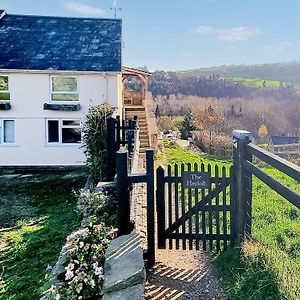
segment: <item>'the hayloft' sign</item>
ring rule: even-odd
[[[188,171],[184,171],[182,174],[182,182],[183,188],[193,189],[205,189],[209,187],[210,183],[210,178],[209,173],[205,172]]]

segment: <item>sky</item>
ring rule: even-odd
[[[123,65],[134,67],[146,66],[150,70],[179,70],[226,65],[247,64],[257,64],[298,60],[300,56],[300,0],[147,0],[8,0],[0,0],[0,8],[6,9],[8,13],[17,14],[24,14],[108,18],[114,17],[114,12],[110,8],[114,5],[122,10],[117,9],[117,17],[122,19],[123,29]]]

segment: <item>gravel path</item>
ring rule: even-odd
[[[222,288],[222,283],[214,267],[211,262],[209,255],[200,250],[201,251],[179,250],[157,250],[156,257],[157,262],[154,268],[147,273],[147,280],[145,288],[145,296],[146,300],[166,299],[170,300],[185,299],[196,300],[200,299],[211,300],[217,300],[226,299],[225,294]]]

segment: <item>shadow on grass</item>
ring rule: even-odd
[[[273,300],[288,299],[280,293],[279,288],[275,274],[268,265],[265,256],[258,254],[257,256],[245,255],[237,249],[229,249],[215,257],[214,263],[217,266],[225,280],[225,287],[228,299],[233,300]]]

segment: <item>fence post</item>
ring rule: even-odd
[[[146,152],[146,161],[147,183],[147,238],[148,250],[147,254],[148,258],[148,265],[152,267],[155,263],[155,234],[154,229],[155,231],[154,222],[154,150],[152,149],[147,149]]]
[[[116,133],[115,131],[116,121],[113,117],[109,117],[106,122],[107,122],[107,178],[108,182],[113,180],[116,173],[116,153],[117,149],[116,142]]]
[[[117,168],[117,189],[118,211],[118,236],[119,236],[131,233],[132,226],[130,222],[130,203],[129,190],[128,167],[127,163],[128,161],[128,151],[117,151],[117,158],[116,162]]]
[[[245,146],[251,142],[252,136],[250,132],[242,130],[235,130],[232,132],[233,140],[233,199],[230,200],[234,202],[233,206],[234,208],[234,222],[233,231],[234,240],[236,245],[240,246],[243,241],[245,237],[251,233],[251,221],[252,199],[252,175],[247,172],[242,166],[243,160],[247,160],[251,162],[252,158],[251,154],[247,153]]]
[[[156,189],[156,195],[157,217],[157,229],[158,245],[158,249],[165,249],[166,247],[165,230],[165,181],[164,183],[165,172],[164,168],[161,166],[157,168],[156,175],[157,184]]]

